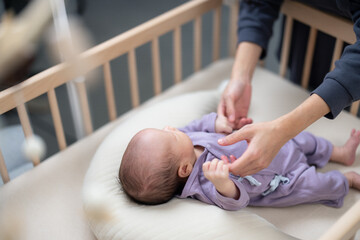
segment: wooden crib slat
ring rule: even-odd
[[[181,26],[177,26],[174,31],[173,34],[174,55],[174,82],[176,83],[180,83],[182,79],[182,63],[181,44]]]
[[[215,61],[219,59],[220,57],[220,37],[221,19],[221,6],[220,6],[216,8],[214,12],[213,27],[213,61]]]
[[[196,72],[200,70],[201,68],[202,60],[201,56],[202,52],[202,17],[200,16],[196,18],[194,22],[194,71]]]
[[[17,110],[21,125],[22,125],[23,131],[26,138],[31,137],[33,134],[33,132],[27,112],[25,105],[22,103],[17,106]],[[38,165],[40,163],[40,159],[37,157],[33,159],[30,160],[32,161],[34,166]]]
[[[9,177],[5,162],[4,158],[0,149],[0,173],[4,184],[5,183],[6,183],[10,181],[10,177]]]
[[[359,109],[360,104],[360,100],[359,100],[355,102],[353,102],[353,103],[350,110],[351,114],[354,114],[352,115],[357,116]]]
[[[311,68],[313,60],[313,56],[315,47],[317,32],[317,31],[315,28],[311,27],[307,47],[304,64],[302,76],[302,82],[301,80],[302,86],[303,88],[307,89],[309,81]]]
[[[49,103],[52,116],[54,124],[55,130],[60,151],[66,148],[66,142],[63,127],[60,115],[60,110],[59,112],[58,104],[55,91],[56,90],[52,89],[47,93],[48,95]]]
[[[285,77],[288,62],[290,46],[291,42],[291,38],[293,23],[293,18],[289,16],[287,16],[286,21],[285,32],[284,32],[282,49],[280,66],[280,70],[279,73],[281,77]]]
[[[106,96],[108,109],[109,119],[110,121],[114,121],[115,120],[117,115],[116,108],[114,93],[112,78],[111,71],[111,67],[109,62],[106,62],[103,66],[104,76],[104,80]]]
[[[343,43],[344,43],[341,39],[337,38],[336,40],[335,47],[333,53],[333,54],[331,65],[331,70],[330,68],[331,72],[335,67],[335,61],[339,59],[341,56],[343,48]]]
[[[130,84],[131,95],[132,103],[132,107],[136,107],[139,106],[140,102],[139,91],[138,84],[137,69],[136,60],[135,51],[133,48],[128,54],[128,64],[129,68]]]
[[[229,56],[233,57],[234,55],[235,57],[237,38],[237,30],[239,5],[239,3],[237,0],[236,3],[233,3],[230,8],[229,23]]]
[[[158,38],[154,38],[152,41],[152,45],[151,49],[152,53],[152,64],[153,76],[154,94],[157,95],[161,93],[162,89],[161,71],[160,56],[159,46],[159,42]]]
[[[79,96],[82,114],[84,124],[85,128],[86,135],[88,135],[92,133],[93,132],[93,128],[92,124],[90,110],[87,95],[85,81],[83,80],[78,80],[76,81],[75,81],[77,89]]]

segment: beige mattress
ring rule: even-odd
[[[163,94],[148,101],[140,107],[125,114],[115,121],[104,126],[89,136],[48,159],[37,167],[18,177],[0,188],[0,235],[9,232],[14,233],[17,239],[77,239],[95,239],[84,213],[81,194],[84,182],[84,178],[95,151],[105,137],[115,128],[143,109],[153,105],[165,99],[185,93],[208,89],[215,89],[223,80],[228,79],[233,61],[229,59],[219,61],[200,72],[194,74],[182,83],[167,90]],[[245,210],[254,213],[268,221],[281,231],[301,239],[316,239],[340,217],[355,201],[360,199],[360,193],[352,190],[345,199],[344,207],[337,209],[327,207],[320,205],[304,205],[286,208],[258,208],[250,207]],[[253,99],[249,115],[254,118],[255,122],[273,119],[287,112],[299,104],[309,94],[303,90],[287,82],[276,75],[261,68],[257,68],[253,82],[254,88]],[[307,130],[326,138],[337,144],[342,144],[348,138],[351,128],[360,128],[360,120],[344,112],[334,122],[323,118]],[[356,163],[351,167],[345,167],[335,164],[330,164],[323,170],[338,169],[342,171],[351,169],[360,172],[360,154],[358,150]],[[273,105],[265,107],[261,107],[264,103],[268,103],[270,98]],[[360,239],[358,234],[356,239]]]

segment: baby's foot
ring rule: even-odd
[[[345,152],[345,165],[349,166],[353,164],[355,160],[357,147],[359,146],[360,142],[360,130],[358,130],[352,129],[351,135],[350,137],[343,147],[343,148]]]
[[[347,179],[349,183],[349,187],[352,188],[359,190],[360,190],[360,175],[355,172],[351,171],[353,172],[348,172],[344,174]]]
[[[344,145],[340,147],[334,147],[334,150],[333,155],[331,160],[345,165],[349,166],[353,164],[355,160],[357,147],[359,146],[360,142],[360,130],[357,130],[353,129],[350,137]]]

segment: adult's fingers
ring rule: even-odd
[[[257,164],[256,159],[252,158],[253,157],[245,152],[242,156],[235,161],[230,164],[229,167],[229,171],[234,174],[242,177],[256,173],[262,170],[263,168],[261,165]]]
[[[234,123],[236,118],[235,113],[235,104],[233,99],[228,96],[226,97],[225,98],[225,107],[226,115],[228,118],[229,122],[233,123],[233,121]]]
[[[225,100],[221,99],[218,105],[217,112],[217,113],[219,116],[223,116],[226,117],[226,114],[224,101]]]
[[[225,164],[231,163],[230,162],[227,156],[223,155],[222,154],[221,159]],[[231,156],[230,155],[230,157],[231,157]]]
[[[218,144],[225,146],[233,144],[242,140],[247,140],[251,138],[251,129],[245,127],[243,128],[238,130],[222,138],[218,139]]]
[[[253,120],[251,118],[243,117],[237,121],[236,125],[236,129],[239,129],[245,126],[246,125],[253,123]]]

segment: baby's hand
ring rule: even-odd
[[[254,121],[250,118],[244,117],[240,119],[236,122],[235,123],[233,129],[236,130],[237,130],[245,126],[246,125],[254,123],[252,122]]]
[[[232,133],[234,125],[235,124],[230,123],[226,117],[222,115],[218,115],[215,122],[215,132],[218,133],[223,133],[228,134]]]
[[[228,165],[224,163],[224,161],[216,159],[214,159],[210,162],[206,162],[203,164],[203,168],[204,176],[215,185],[216,188],[220,187],[227,183],[228,181],[232,181],[229,178],[229,167]]]

